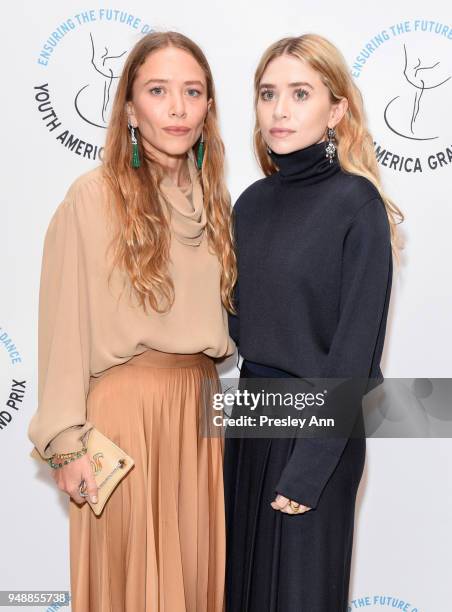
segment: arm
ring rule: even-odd
[[[44,240],[39,299],[38,348],[38,407],[29,424],[27,435],[42,457],[47,458],[58,452],[69,452],[80,449],[83,445],[80,439],[92,426],[86,419],[86,401],[89,385],[90,369],[89,364],[90,344],[85,262],[81,246],[79,221],[74,200],[68,197],[53,214]]]
[[[383,204],[379,198],[374,198],[361,207],[352,220],[344,241],[339,319],[322,374],[322,378],[350,378],[366,380],[378,370],[383,345],[392,276],[392,262],[389,224]],[[312,508],[316,507],[322,492],[338,462],[347,442],[348,437],[327,438],[297,438],[291,456],[276,486],[276,492]]]

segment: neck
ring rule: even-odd
[[[187,152],[180,155],[171,155],[161,151],[149,143],[145,143],[145,149],[146,153],[152,161],[158,164],[162,169],[165,177],[166,177],[179,187],[184,187],[190,184],[190,175],[188,167]]]
[[[166,177],[172,180],[173,183],[179,187],[187,187],[190,183],[190,175],[188,167],[188,162],[186,156],[181,162],[176,165],[172,166],[162,166]]]

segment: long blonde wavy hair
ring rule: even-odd
[[[206,232],[209,246],[217,256],[221,265],[221,298],[225,308],[234,313],[232,291],[237,275],[236,257],[234,252],[231,224],[231,202],[224,180],[224,147],[219,131],[213,77],[205,55],[195,43],[180,33],[169,31],[148,33],[130,51],[118,83],[107,133],[102,166],[103,173],[112,192],[113,206],[119,222],[117,231],[110,246],[114,251],[112,272],[115,265],[126,272],[130,280],[132,291],[146,312],[148,306],[158,312],[167,312],[174,302],[174,285],[168,270],[170,242],[170,229],[159,198],[159,185],[164,173],[159,165],[146,154],[138,129],[136,129],[140,159],[144,161],[139,168],[131,168],[131,147],[126,110],[126,103],[132,99],[132,89],[138,70],[152,52],[169,47],[181,49],[191,54],[203,70],[207,86],[207,99],[212,98],[212,103],[205,120],[203,130],[205,145],[204,161],[199,176],[203,191],[207,219]]]
[[[312,34],[305,34],[300,36],[283,38],[270,46],[263,55],[255,72],[254,83],[254,104],[256,115],[254,134],[254,150],[258,162],[266,177],[278,171],[267,151],[267,146],[263,139],[257,117],[257,106],[259,98],[259,88],[264,73],[269,63],[274,59],[283,55],[290,55],[306,62],[319,73],[321,80],[329,89],[331,103],[337,102],[342,98],[347,98],[349,109],[336,127],[337,153],[342,170],[368,178],[377,189],[384,203],[390,226],[392,250],[398,262],[399,249],[403,247],[398,238],[397,225],[405,219],[404,215],[394,202],[385,194],[382,188],[380,175],[372,138],[367,126],[364,109],[362,94],[353,81],[342,54],[332,43],[320,35]]]

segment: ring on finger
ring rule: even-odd
[[[80,496],[84,498],[88,496],[87,492],[86,494],[86,489],[87,487],[85,482],[84,480],[80,483],[79,488],[79,492]]]

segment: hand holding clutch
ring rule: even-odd
[[[87,452],[90,458],[94,476],[98,489],[98,500],[96,504],[92,503],[89,497],[86,493],[86,484],[84,480],[80,483],[79,491],[81,496],[86,498],[86,500],[96,515],[100,515],[108,499],[120,481],[124,478],[134,465],[134,460],[113,442],[96,428],[93,428],[87,432],[88,439],[87,446]]]
[[[86,484],[84,480],[80,483],[79,490],[80,495],[84,497],[96,515],[100,515],[105,505],[113,491],[134,465],[134,460],[120,448],[111,440],[97,429],[93,426],[85,435],[83,442],[87,449],[87,454],[89,457],[95,481],[98,488],[98,500],[96,504],[92,502],[86,492]],[[30,455],[47,462],[34,448]]]

